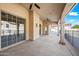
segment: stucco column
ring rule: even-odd
[[[57,26],[57,30],[58,34],[57,34],[59,37],[59,31],[60,31],[59,27],[60,25],[58,21]]]
[[[33,32],[34,34],[33,27],[34,29],[33,24],[34,24],[33,19],[33,11],[29,11],[29,40],[32,41],[33,41]]]
[[[64,18],[61,18],[60,23],[60,39],[59,43],[63,45],[65,45],[64,38]]]

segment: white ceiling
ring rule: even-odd
[[[59,19],[64,7],[65,7],[65,3],[38,3],[38,4],[40,7],[40,9],[36,8],[33,4],[32,9],[32,10],[36,11],[40,16],[42,19],[47,19],[47,18],[52,21],[58,21],[58,19]],[[29,9],[30,3],[24,3],[26,4],[21,4],[28,9]]]

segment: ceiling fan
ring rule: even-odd
[[[40,9],[39,5],[38,5],[35,3],[31,3],[29,7],[30,11],[31,10],[33,5],[37,7],[39,9]]]

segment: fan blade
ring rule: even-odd
[[[37,4],[34,4],[39,10],[40,8]]]
[[[29,8],[31,11],[32,5],[31,3]]]

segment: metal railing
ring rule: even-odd
[[[77,30],[66,30],[65,33],[65,39],[74,47],[79,49],[79,31]]]

